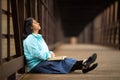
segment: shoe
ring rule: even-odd
[[[87,67],[91,66],[89,65],[91,64],[96,60],[97,56],[97,54],[95,53],[87,59],[86,58],[83,62],[83,67],[87,68]]]
[[[84,73],[88,73],[90,71],[94,70],[98,65],[98,63],[93,64],[91,67],[86,68],[88,69],[83,69],[82,72]]]

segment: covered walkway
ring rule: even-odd
[[[93,53],[97,53],[98,57],[96,61],[97,63],[98,61],[99,65],[95,70],[90,72],[86,74],[82,74],[81,71],[76,71],[72,73],[66,74],[29,74],[27,73],[22,76],[20,80],[120,80],[120,63],[119,65],[120,57],[119,59],[120,55],[120,51],[113,48],[97,45],[83,44],[69,45],[71,44],[69,44],[62,44],[64,45],[60,45],[54,52],[55,52],[57,56],[65,55],[69,57],[73,57],[77,59],[84,59],[91,55]]]
[[[87,79],[92,80],[120,80],[120,63],[119,65],[120,57],[120,4],[120,0],[0,0],[0,80],[16,80],[16,77],[21,79],[22,80],[76,80],[78,79],[81,80]],[[23,40],[24,20],[29,17],[32,17],[40,23],[41,28],[40,33],[44,38],[48,46],[50,46],[50,50],[54,50],[56,44],[60,43],[64,43],[64,44],[58,47],[55,51],[56,55],[66,55],[66,56],[75,58],[80,59],[84,59],[91,55],[93,53],[97,53],[98,57],[97,61],[99,65],[97,69],[87,74],[83,74],[79,71],[77,71],[73,73],[62,75],[64,74],[27,74],[26,75],[25,70],[23,47]],[[70,39],[75,40],[79,43],[77,44],[68,44],[72,41]],[[19,74],[22,74],[22,77],[19,77]],[[95,44],[99,44],[99,45],[95,45]],[[99,46],[101,45],[105,45],[103,46]],[[87,45],[90,44],[92,45]]]

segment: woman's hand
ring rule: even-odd
[[[54,57],[55,57],[55,53],[52,52],[51,54],[51,58]]]

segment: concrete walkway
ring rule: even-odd
[[[80,72],[79,70],[72,73],[66,74],[26,74],[22,77],[21,78],[20,80],[120,80],[120,52],[119,50],[115,50],[115,49],[102,46],[98,45],[92,45],[84,44],[74,45],[64,44],[57,48],[54,52],[55,52],[57,56],[65,55],[69,57],[75,58],[79,60],[84,59],[88,57],[93,53],[97,53],[98,57],[96,61],[97,62],[99,63],[98,67],[94,70],[86,74],[82,74],[81,70]]]

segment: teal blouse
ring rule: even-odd
[[[51,55],[52,51],[49,51],[48,47],[42,36],[40,34],[36,34],[32,33],[33,34],[28,35],[26,39],[23,40],[24,54],[26,59],[27,67],[27,71],[29,71],[42,61],[45,60],[46,60],[51,57]]]

